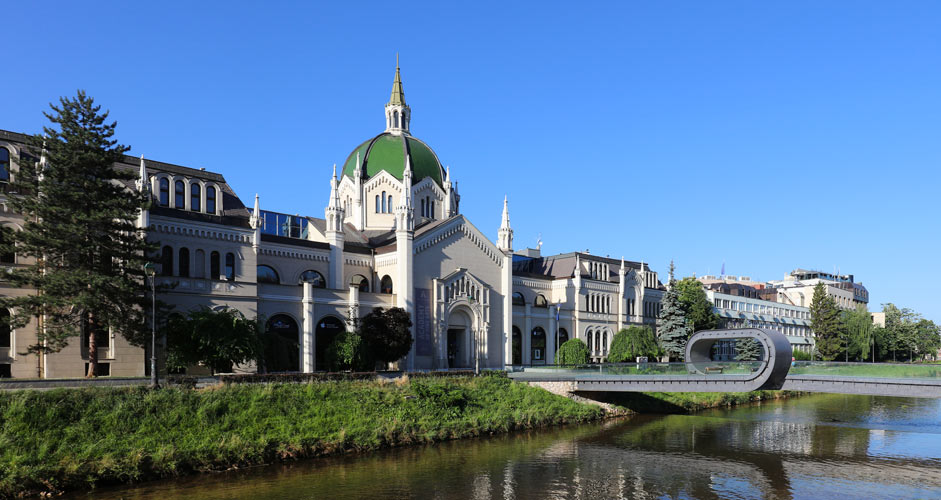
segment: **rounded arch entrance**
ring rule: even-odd
[[[521,330],[516,326],[512,326],[512,339],[511,343],[512,353],[512,365],[522,365],[522,335]]]
[[[276,314],[269,319],[266,324],[265,361],[265,367],[267,372],[295,372],[300,370],[299,349],[299,330],[297,322],[290,316],[283,314]]]
[[[326,350],[333,342],[336,336],[340,333],[345,331],[346,325],[344,321],[334,316],[325,316],[317,322],[315,330],[315,336],[316,352],[315,365],[318,370],[326,370],[327,365],[326,358]]]
[[[546,364],[546,335],[545,330],[541,327],[538,326],[532,329],[530,342],[531,350],[531,364],[536,365]]]

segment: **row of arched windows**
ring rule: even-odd
[[[586,342],[588,349],[592,356],[599,357],[603,357],[607,355],[608,351],[608,340],[609,332],[605,329],[594,329],[590,327],[586,330]]]
[[[607,281],[609,277],[609,268],[608,264],[604,263],[596,262],[589,262],[589,266],[590,278],[595,279]]]
[[[257,266],[257,283],[281,284],[280,274],[273,267],[261,264]],[[326,288],[326,281],[323,275],[319,272],[315,270],[309,269],[300,274],[299,281],[299,285],[310,281],[314,288]],[[352,277],[350,281],[350,286],[355,286],[362,292],[370,292],[370,284],[368,279],[364,275],[357,274]],[[393,282],[390,276],[386,275],[381,279],[379,292],[389,294],[393,293]]]
[[[610,313],[611,311],[611,296],[602,294],[588,294],[586,298],[586,308],[587,312]]]
[[[543,364],[548,360],[554,360],[554,352],[547,352],[546,332],[541,326],[535,326],[530,333],[530,362],[534,364]],[[522,334],[520,328],[514,325],[512,329],[511,349],[512,348],[511,360],[513,365],[521,365],[523,361],[522,350]],[[570,339],[566,328],[559,328],[557,333],[558,337],[558,341],[556,345],[556,349]],[[554,333],[550,331],[550,335]]]
[[[393,202],[392,195],[387,193],[386,191],[382,191],[381,195],[376,195],[375,200],[375,213],[393,213]]]
[[[435,200],[430,196],[426,196],[420,200],[420,213],[422,217],[434,219],[435,217]]]
[[[186,247],[181,247],[177,252],[177,260],[174,259],[174,249],[168,245],[162,248],[160,259],[160,275],[165,276],[190,277],[203,279],[207,278],[215,280],[220,279],[234,281],[236,274],[236,264],[235,254],[231,252],[226,253],[224,259],[224,275],[221,274],[222,268],[222,257],[219,251],[212,251],[209,255],[209,275],[206,277],[206,255],[204,250],[200,249],[195,250],[191,268],[191,259],[190,250]],[[178,264],[174,270],[174,263]]]
[[[534,300],[533,306],[541,308],[548,308],[548,301],[546,297],[542,294],[538,294]],[[512,296],[512,301],[513,305],[526,306],[526,301],[522,293],[518,292],[514,292]]]
[[[204,186],[196,181],[189,182],[188,199],[187,198],[187,183],[182,180],[173,181],[173,195],[171,199],[170,188],[170,179],[161,176],[158,181],[158,204],[163,207],[182,209],[188,209],[195,212],[203,212],[211,214],[217,214],[217,190],[215,186],[211,185]],[[203,192],[205,186],[205,208],[202,202]]]
[[[659,317],[660,312],[662,308],[661,303],[648,302],[644,301],[644,316],[652,318]]]

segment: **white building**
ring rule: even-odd
[[[811,303],[815,287],[819,282],[825,285],[826,293],[834,299],[838,307],[845,309],[854,309],[860,304],[864,306],[868,304],[869,296],[868,291],[861,282],[854,282],[854,275],[842,275],[801,269],[797,269],[785,275],[783,280],[768,281],[767,288],[774,288],[777,293],[777,300],[780,302],[809,307]]]
[[[706,295],[713,304],[713,309],[724,321],[729,328],[765,328],[779,331],[787,336],[794,350],[811,352],[815,344],[811,324],[811,318],[809,308],[783,303],[769,301],[758,298],[757,294],[743,294],[737,289],[738,294],[724,293],[715,290],[705,289]]]
[[[384,130],[353,148],[340,168],[323,169],[323,217],[262,210],[267,198],[256,194],[249,209],[219,173],[127,156],[116,168],[138,172],[138,180],[126,188],[149,191],[154,205],[140,214],[139,225],[149,229],[147,238],[160,246],[158,284],[167,286],[158,298],[183,312],[202,306],[236,308],[248,317],[265,317],[268,330],[286,338],[288,347],[265,360],[271,371],[310,371],[324,369],[324,350],[334,337],[376,307],[402,307],[412,315],[414,346],[402,365],[405,369],[501,368],[509,364],[551,364],[558,341],[555,335],[582,337],[591,348],[595,359],[603,359],[615,332],[628,323],[654,324],[662,291],[655,273],[642,264],[573,253],[550,257],[515,255],[507,200],[503,204],[501,217],[483,223],[498,235],[495,243],[461,213],[457,183],[429,146],[411,134],[411,109],[406,103],[398,67],[391,95],[383,110]],[[88,339],[77,339],[61,352],[40,356],[25,353],[25,346],[35,342],[35,323],[13,331],[0,331],[0,377],[75,377],[84,375]],[[17,230],[22,217],[7,210],[7,183],[17,175],[17,161],[28,161],[25,135],[0,130],[0,224]],[[99,351],[99,374],[144,376],[150,354],[127,343],[120,335],[110,334]],[[0,256],[0,266],[27,266],[29,260],[13,255]],[[0,283],[0,294],[32,294]],[[254,371],[254,364],[233,369]]]

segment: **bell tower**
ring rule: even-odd
[[[385,107],[386,131],[395,134],[409,134],[410,110],[405,101],[403,86],[401,81],[398,54],[396,56],[396,71],[390,100]]]

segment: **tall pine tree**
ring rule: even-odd
[[[33,138],[30,148],[41,160],[37,163],[21,160],[13,187],[18,194],[11,197],[12,208],[26,218],[23,230],[13,234],[17,254],[35,259],[35,264],[14,270],[8,278],[13,285],[35,289],[36,293],[25,296],[0,298],[0,306],[12,309],[12,326],[23,326],[33,317],[38,318],[37,343],[28,347],[30,353],[56,353],[68,344],[69,338],[85,332],[88,340],[88,376],[96,376],[99,345],[110,331],[120,334],[139,345],[146,331],[143,313],[147,305],[142,267],[149,249],[142,230],[136,227],[138,212],[150,197],[134,188],[135,171],[114,168],[128,148],[112,140],[117,122],[107,123],[108,112],[101,113],[93,99],[80,90],[74,98],[63,98],[45,114],[52,126],[44,127],[44,137]]]
[[[663,352],[672,358],[684,359],[687,341],[692,332],[688,326],[687,320],[679,300],[679,293],[676,280],[674,278],[674,265],[671,260],[668,289],[662,300],[662,308],[659,316],[658,335],[659,344]]]
[[[821,282],[815,286],[810,308],[811,318],[811,327],[814,333],[816,349],[822,359],[828,361],[834,360],[843,350],[844,342],[843,324],[840,311],[836,305],[835,300],[826,293],[826,286]]]

